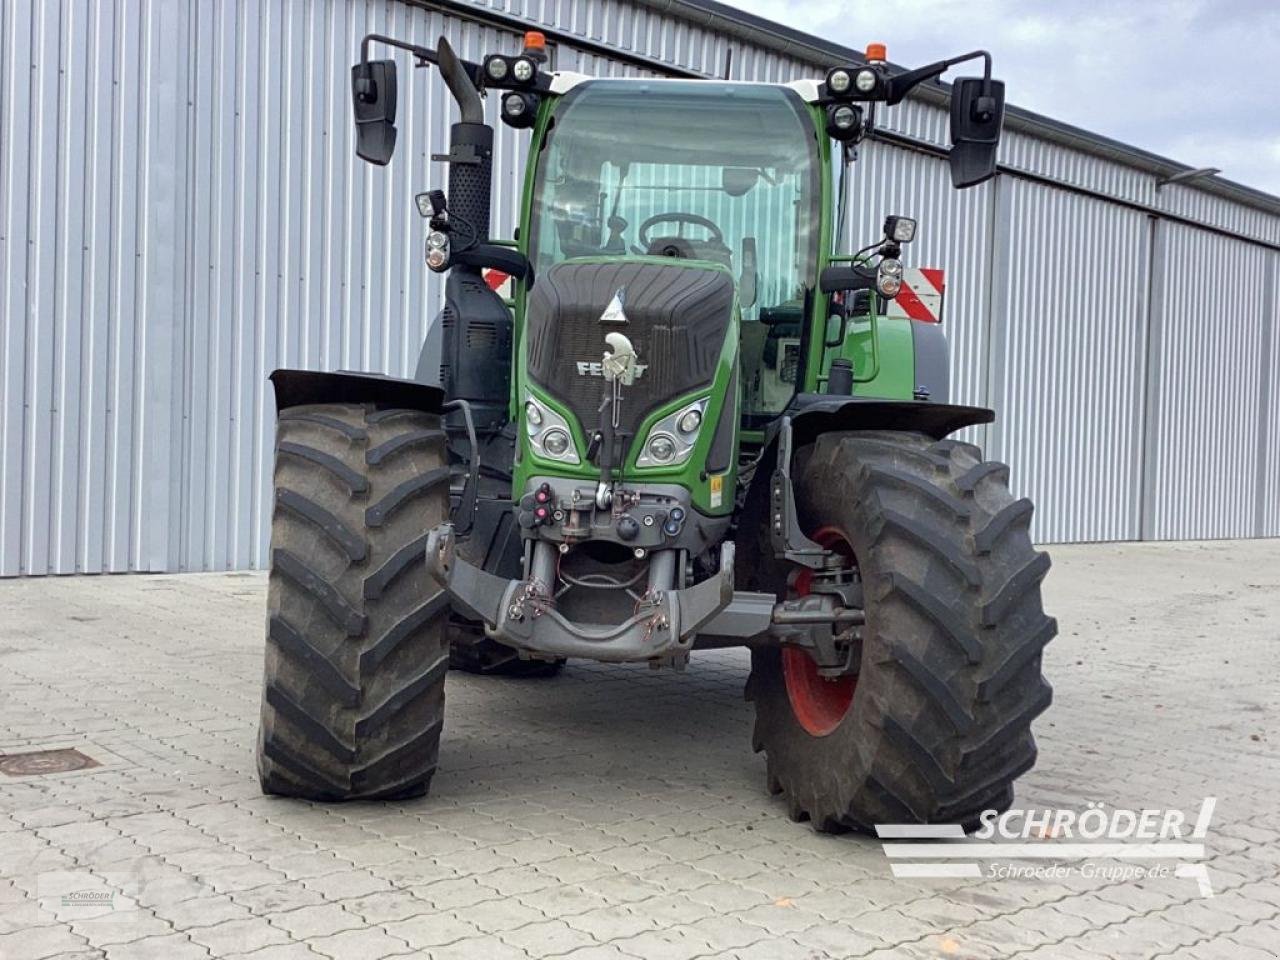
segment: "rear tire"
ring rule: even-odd
[[[979,812],[1012,804],[1012,781],[1035,765],[1036,747],[1029,725],[1051,702],[1051,690],[1041,673],[1041,650],[1056,632],[1056,622],[1043,614],[1039,585],[1049,566],[1048,556],[1033,549],[1028,531],[1032,504],[1009,495],[1007,467],[982,460],[978,448],[954,441],[933,442],[917,434],[860,432],[825,435],[798,456],[794,471],[799,519],[808,531],[838,530],[851,548],[863,580],[866,612],[860,672],[844,713],[839,712],[840,697],[815,695],[795,701],[795,662],[789,696],[783,649],[755,648],[746,696],[757,706],[753,747],[766,753],[769,790],[784,795],[793,820],[811,820],[817,830],[873,829],[875,824],[957,822],[972,828]],[[822,714],[834,702],[836,715]]]
[[[263,792],[323,801],[421,796],[426,792],[437,764],[448,659],[444,630],[449,608],[447,596],[425,568],[425,531],[448,519],[448,469],[440,417],[426,412],[346,404],[319,404],[287,408],[278,419],[264,692],[258,754]]]

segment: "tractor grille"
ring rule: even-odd
[[[527,313],[528,370],[532,380],[570,408],[588,434],[597,426],[606,383],[598,373],[606,333],[621,332],[630,339],[645,370],[629,388],[624,386],[619,431],[634,435],[645,415],[664,402],[712,382],[732,314],[735,287],[727,272],[654,260],[650,262],[566,262],[553,266],[539,279],[529,297]],[[599,319],[617,291],[625,287],[626,324],[603,324]],[[579,363],[597,364],[583,374]]]

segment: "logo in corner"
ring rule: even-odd
[[[1205,840],[1217,801],[1207,796],[1194,820],[1178,809],[1108,809],[1103,803],[1090,803],[1084,811],[1065,809],[986,810],[978,817],[979,828],[969,837],[960,824],[876,824],[876,831],[895,877],[1057,881],[1073,876],[1104,882],[1173,878],[1194,879],[1203,898],[1214,894],[1206,863]]]

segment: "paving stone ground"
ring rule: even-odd
[[[1213,898],[1186,877],[1134,880],[1072,874],[1057,879],[894,879],[879,842],[864,836],[818,836],[764,792],[763,760],[749,750],[750,707],[741,699],[748,659],[740,650],[697,655],[685,674],[575,663],[554,680],[515,681],[452,675],[440,768],[429,797],[419,801],[324,806],[260,796],[253,761],[262,665],[265,578],[254,574],[38,579],[0,582],[0,753],[75,746],[101,764],[75,773],[0,778],[0,958],[255,958],[600,958],[1029,958],[1258,958],[1278,956],[1280,924],[1280,541],[1061,547],[1046,586],[1046,605],[1063,627],[1045,659],[1057,700],[1036,725],[1041,762],[1019,785],[1018,804],[1027,807],[1199,808],[1206,795],[1218,800],[1205,851]]]

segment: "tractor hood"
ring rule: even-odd
[[[738,333],[736,282],[726,268],[716,263],[657,257],[571,259],[553,266],[542,275],[526,301],[525,372],[530,392],[573,425],[580,469],[589,470],[602,459],[590,439],[598,431],[617,437],[610,466],[637,481],[644,476],[680,482],[677,474],[691,473],[695,477],[729,469],[737,416],[735,364]],[[608,379],[606,355],[627,349],[635,354],[624,383]],[[670,432],[676,451],[667,462],[646,454],[646,446],[657,430]],[[698,428],[686,432],[664,421],[700,402]],[[526,410],[525,437],[536,441],[538,425],[529,423]],[[542,452],[533,442],[528,449],[535,458]]]

